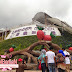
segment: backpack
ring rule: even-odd
[[[56,58],[55,56],[56,62],[57,63],[62,63],[66,60],[65,59],[63,55],[59,53],[60,54],[57,54]]]

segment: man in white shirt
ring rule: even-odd
[[[50,47],[49,49],[50,50],[46,52],[46,66],[48,67],[49,71],[50,72],[55,72],[55,53],[51,50],[54,48]]]
[[[70,72],[70,56],[69,52],[66,51],[65,48],[62,48],[63,51],[65,55],[65,60],[66,68],[66,72]]]

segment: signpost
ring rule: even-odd
[[[36,25],[27,25],[29,26],[25,26],[21,27],[11,30],[11,32],[7,37],[6,39],[11,39],[12,38],[25,36],[37,35],[37,32],[38,30]],[[59,32],[58,28],[54,27],[45,27],[44,30],[43,30],[46,35],[50,35],[51,31],[52,32],[57,36],[61,36],[60,32]]]

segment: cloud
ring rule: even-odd
[[[32,19],[37,12],[45,12],[51,16],[56,17],[61,19],[65,19],[66,15],[67,17],[69,12],[71,0],[0,0],[0,27],[9,26],[7,27],[15,26],[20,24],[24,24],[28,23],[32,21]]]
[[[31,1],[27,0],[2,0],[4,1],[1,0],[0,3],[0,24],[7,24],[9,26],[17,25],[31,22],[32,19],[35,14],[40,11],[43,11],[46,6],[43,6],[46,4],[47,6],[48,1],[47,3],[47,0],[46,1],[42,0],[44,1],[40,0],[29,0]]]
[[[49,7],[51,14],[51,15],[55,17],[55,16],[58,17],[63,17],[67,15],[70,5],[70,0],[51,0],[50,5],[50,9]]]

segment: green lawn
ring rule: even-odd
[[[12,44],[16,45],[17,48],[15,48],[15,51],[20,50],[26,48],[35,42],[37,42],[38,41],[37,36],[27,36],[23,37],[20,37],[11,39],[5,40],[1,42],[0,43],[0,54],[4,54],[4,50],[9,49],[10,48]],[[69,44],[72,44],[72,34],[70,34],[66,32],[64,32],[62,36],[58,36],[52,39],[52,42],[57,44],[62,47],[64,47]],[[33,49],[35,50],[40,48],[42,46],[40,45],[41,46],[37,46]],[[67,48],[68,48],[68,47],[67,46]]]

